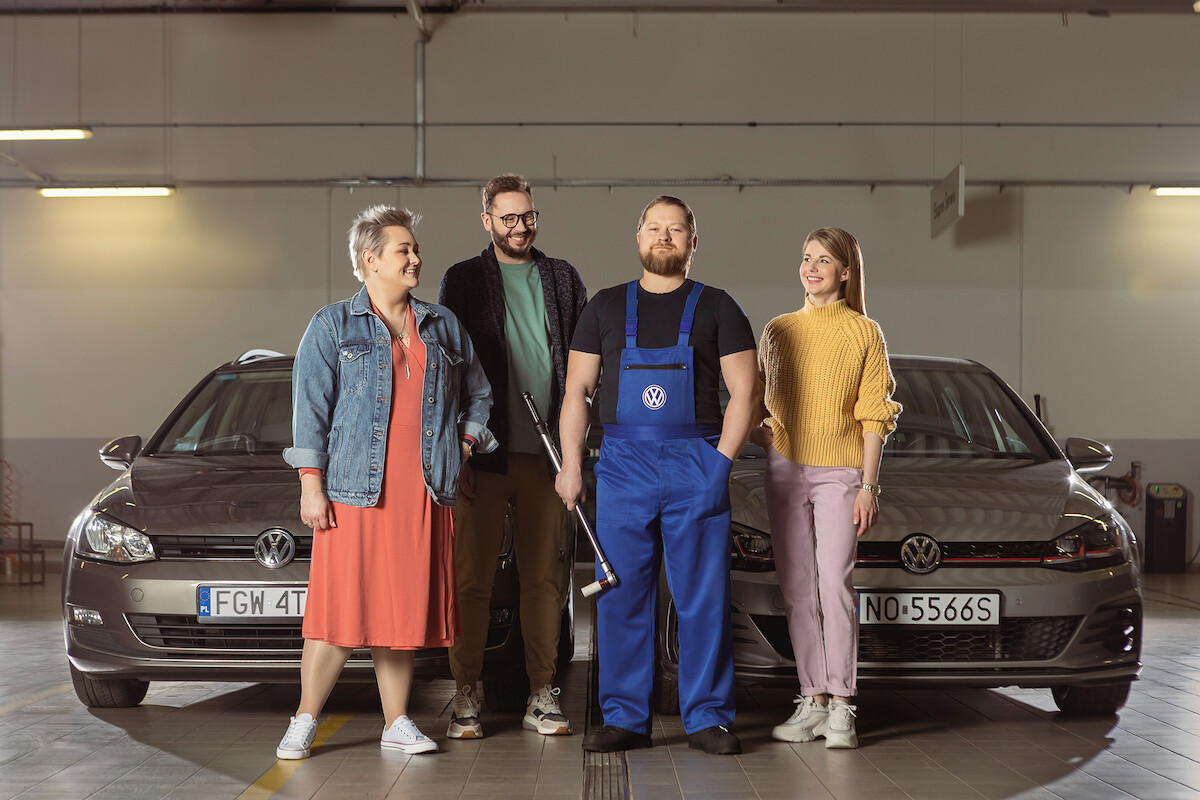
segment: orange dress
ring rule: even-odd
[[[451,645],[460,628],[454,568],[454,533],[452,508],[435,504],[424,483],[421,459],[421,400],[426,360],[424,344],[417,332],[413,313],[408,314],[411,349],[393,339],[393,387],[382,489],[377,506],[363,508],[332,502],[337,528],[315,532],[302,636],[346,647],[378,646],[404,650]]]

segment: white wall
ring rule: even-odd
[[[539,179],[669,180],[703,178],[919,181],[940,177],[962,158],[969,179],[1021,182],[1112,181],[1113,188],[1021,186],[971,188],[964,220],[936,241],[929,238],[927,186],[674,187],[697,210],[701,241],[695,276],[731,290],[757,325],[801,303],[794,249],[814,226],[841,225],[861,237],[868,269],[868,310],[884,327],[892,351],[971,357],[990,365],[1029,400],[1041,393],[1056,436],[1082,435],[1119,442],[1115,474],[1141,459],[1145,478],[1200,487],[1200,418],[1192,411],[1200,380],[1192,351],[1200,336],[1200,199],[1153,198],[1145,183],[1200,179],[1200,16],[1097,17],[1048,15],[466,14],[441,19],[426,50],[428,178],[481,180],[508,169]],[[0,126],[89,123],[98,131],[89,142],[7,144],[2,150],[57,180],[171,180],[182,188],[167,200],[48,200],[13,184],[26,176],[0,160],[0,453],[17,471],[15,518],[35,520],[39,539],[59,539],[72,516],[111,474],[94,457],[95,448],[117,434],[148,434],[203,372],[253,346],[291,351],[315,308],[355,291],[343,234],[354,212],[371,202],[395,202],[422,211],[423,295],[432,299],[444,268],[484,247],[476,188],[329,188],[320,179],[412,176],[414,139],[411,127],[341,127],[335,123],[409,123],[413,120],[414,25],[394,15],[181,15],[0,18]],[[542,248],[574,262],[593,289],[635,276],[633,225],[641,205],[661,187],[538,188]],[[727,126],[637,127],[595,124],[632,121],[740,123]],[[768,127],[765,122],[887,123],[857,127]],[[480,126],[482,122],[559,122],[570,126]],[[1081,127],[1010,127],[1029,122],[1099,123]],[[1112,127],[1147,122],[1187,123],[1198,127]],[[1000,127],[956,127],[960,121],[1005,123]]]

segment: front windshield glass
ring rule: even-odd
[[[885,455],[894,458],[1000,458],[1044,461],[1052,458],[1035,429],[1027,410],[1014,401],[996,376],[985,372],[969,372],[932,368],[902,368],[895,371],[897,386],[893,397],[904,406],[895,430],[885,445]]]
[[[277,370],[214,375],[177,417],[153,450],[152,455],[281,454],[284,448],[291,445],[291,370]]]

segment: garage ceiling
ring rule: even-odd
[[[1194,13],[1193,0],[638,0],[582,0],[578,3],[559,0],[426,0],[419,4],[422,11],[429,13],[548,11],[559,12],[659,12],[682,11],[733,12],[973,12],[1131,14]],[[0,13],[43,14],[180,12],[189,13],[269,13],[335,11],[407,11],[408,5],[404,0],[0,0]]]

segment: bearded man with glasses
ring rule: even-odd
[[[570,724],[557,702],[559,689],[554,686],[560,627],[559,553],[565,509],[554,487],[554,472],[520,396],[530,391],[551,430],[556,431],[564,391],[569,344],[588,295],[577,270],[565,260],[550,258],[534,247],[538,218],[528,181],[515,173],[494,177],[483,189],[481,221],[493,240],[478,256],[450,267],[443,278],[439,298],[465,325],[494,392],[490,426],[500,446],[490,453],[475,453],[460,473],[455,552],[462,632],[448,653],[457,688],[448,729],[449,738],[482,738],[478,686],[489,623],[489,609],[495,566],[502,544],[506,511],[512,505],[514,546],[520,585],[520,619],[530,691],[522,727],[547,735],[571,733]]]

